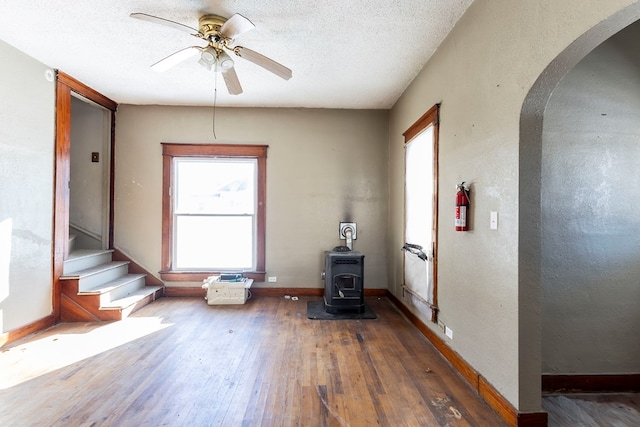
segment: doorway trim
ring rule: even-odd
[[[114,101],[96,91],[61,71],[56,71],[56,82],[55,149],[54,172],[54,206],[53,229],[53,257],[52,280],[53,284],[52,297],[53,314],[55,323],[60,320],[60,276],[62,275],[64,262],[68,255],[69,203],[70,155],[71,135],[71,102],[72,92],[81,96],[111,111],[110,151],[109,178],[108,247],[113,248],[114,190],[113,183],[114,179],[115,153],[115,115],[118,104]]]

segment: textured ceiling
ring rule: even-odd
[[[0,0],[0,39],[49,66],[65,72],[119,103],[178,105],[212,105],[216,85],[218,106],[231,106],[382,109],[390,108],[427,61],[473,0],[355,0],[295,1],[269,0],[231,1],[197,0],[91,0]],[[168,27],[130,18],[131,12],[141,12],[169,19],[197,28],[199,15],[212,13],[226,17],[239,13],[250,19],[257,28],[239,36],[234,43],[257,51],[293,69],[293,78],[285,81],[250,62],[237,58],[235,67],[245,93],[234,96],[228,94],[222,78],[198,65],[196,57],[160,74],[149,69],[150,65],[180,49],[202,43],[187,33]]]

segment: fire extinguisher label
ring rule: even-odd
[[[468,207],[463,205],[461,206],[456,206],[455,217],[455,226],[458,227],[466,227],[467,208]]]

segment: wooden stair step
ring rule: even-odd
[[[147,276],[143,274],[128,274],[117,279],[94,287],[90,289],[83,290],[78,292],[78,295],[97,295],[107,293],[112,291],[117,288],[128,284],[140,278]]]
[[[158,292],[162,290],[162,286],[146,286],[141,288],[127,296],[126,297],[117,299],[105,304],[100,306],[100,310],[120,310],[125,309],[134,305],[142,300],[147,297],[153,295]]]
[[[68,274],[72,274],[77,271],[85,269],[89,267],[112,261],[112,256],[113,250],[76,249],[69,253],[68,257],[65,261],[63,267],[63,275]]]
[[[124,265],[128,265],[130,263],[127,261],[112,261],[110,262],[104,263],[96,266],[87,268],[73,272],[64,274],[61,277],[61,279],[81,279],[97,274],[104,272],[104,271],[120,267]]]
[[[112,249],[97,250],[95,249],[76,249],[69,252],[66,261],[70,261],[93,256],[101,254],[113,253],[115,251]]]
[[[70,322],[91,321],[101,320],[102,321],[121,320],[131,313],[163,296],[164,296],[164,284],[160,281],[149,287],[149,275],[147,271],[138,267],[126,257],[119,256],[114,260],[114,255],[117,251],[113,249],[74,249],[64,264],[63,273],[60,277],[61,299],[61,320]]]

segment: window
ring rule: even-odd
[[[198,144],[177,144],[163,143],[163,206],[162,279],[172,281],[200,281],[215,273],[243,271],[244,275],[257,281],[264,281],[265,271],[265,232],[266,146],[258,145]]]
[[[403,134],[405,138],[405,243],[421,246],[427,260],[425,260],[406,250],[404,260],[404,286],[407,291],[431,309],[431,321],[437,321],[437,233],[438,219],[437,215],[438,201],[438,117],[439,105],[435,105]]]

